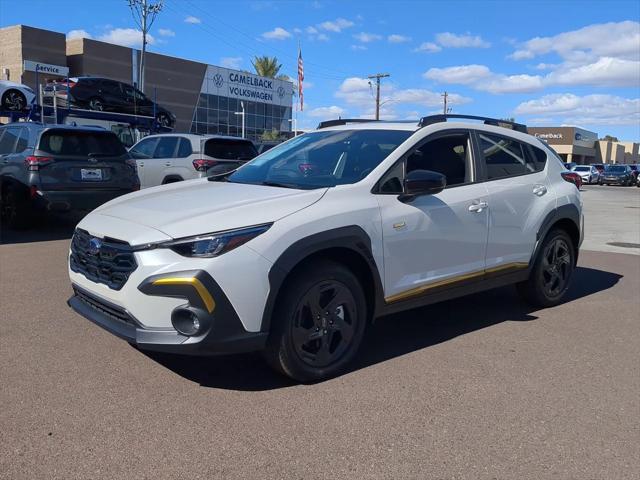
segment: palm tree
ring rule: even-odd
[[[282,65],[278,63],[277,57],[257,56],[252,60],[252,64],[255,70],[257,75],[269,78],[276,78],[278,75]]]

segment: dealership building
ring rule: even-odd
[[[286,137],[291,131],[293,84],[288,81],[262,77],[249,73],[174,57],[147,52],[145,59],[145,94],[176,115],[175,131],[240,136],[244,117],[246,138],[257,139],[266,131],[274,130]],[[0,28],[0,78],[26,84],[37,91],[40,84],[67,76],[92,76],[109,78],[131,84],[138,84],[139,50],[85,38],[67,39],[65,34],[21,25]]]

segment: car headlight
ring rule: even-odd
[[[175,252],[186,257],[211,258],[221,255],[238,247],[268,230],[272,224],[260,225],[221,232],[206,234],[181,239],[160,244],[158,247],[169,248]]]

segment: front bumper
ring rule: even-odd
[[[111,333],[145,350],[193,355],[210,355],[248,352],[261,350],[266,346],[267,332],[246,332],[228,300],[217,286],[212,293],[216,298],[216,309],[207,319],[207,325],[201,334],[194,336],[183,335],[172,328],[161,328],[145,327],[127,310],[93,294],[73,283],[74,294],[68,301],[68,305],[76,312]],[[177,296],[186,298],[188,307],[194,302],[180,292],[176,292]],[[207,287],[212,288],[208,281]],[[148,290],[150,295],[155,294]]]

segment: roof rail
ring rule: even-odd
[[[354,123],[362,123],[377,122],[380,120],[368,119],[336,119],[332,120],[323,121],[319,123],[317,129],[327,128],[330,127],[349,124]]]
[[[527,126],[523,124],[505,120],[479,116],[456,114],[440,114],[422,117],[419,122],[419,127],[423,127],[437,123],[445,122],[449,119],[467,119],[483,121],[484,124],[508,128],[523,133],[527,133]]]

